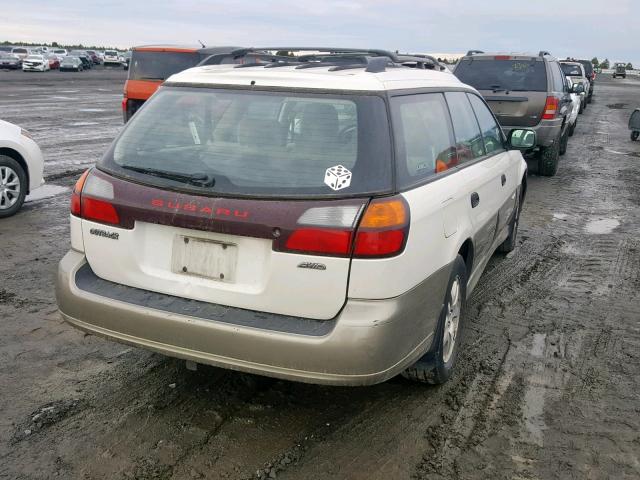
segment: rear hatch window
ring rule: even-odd
[[[528,60],[484,58],[471,58],[461,60],[454,73],[462,82],[470,85],[479,90],[506,91],[534,91],[543,92],[547,91],[547,82],[544,62],[534,59]]]
[[[132,119],[101,162],[100,167],[116,175],[163,188],[214,196],[267,197],[329,197],[360,196],[390,192],[392,188],[391,146],[385,103],[381,97],[374,95],[321,94],[176,87],[164,87],[158,91]]]
[[[589,76],[593,73],[593,65],[590,61],[586,60],[582,61],[579,61],[583,66],[585,70],[586,75]]]
[[[158,80],[163,81],[170,76],[181,71],[191,68],[197,65],[201,59],[197,52],[172,52],[150,51],[137,51],[133,52],[128,78],[131,80]]]
[[[582,76],[582,71],[580,67],[575,65],[565,64],[561,64],[562,69],[564,74],[568,76]]]

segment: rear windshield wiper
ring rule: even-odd
[[[507,90],[503,88],[499,85],[491,85],[490,87],[494,94],[495,93],[502,91],[506,91]]]
[[[204,173],[182,174],[180,173],[162,170],[144,167],[140,167],[128,165],[121,165],[121,168],[149,175],[167,179],[191,184],[203,187],[213,187],[216,179]]]

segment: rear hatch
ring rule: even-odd
[[[334,318],[345,302],[356,227],[372,196],[392,191],[389,131],[384,100],[374,95],[322,95],[306,93],[163,87],[130,121],[98,166],[88,177],[82,195],[83,236],[87,260],[97,276],[125,285],[182,297],[253,310],[318,319]],[[390,252],[369,250],[365,255],[382,257]]]
[[[470,57],[462,59],[456,68],[455,74],[461,81],[474,87],[482,94],[501,124],[507,127],[515,126],[529,127],[537,125],[541,120],[547,97],[547,80],[545,64],[541,58],[531,57],[519,57],[504,55],[497,56],[486,56]]]
[[[162,49],[155,50],[141,49],[133,50],[125,92],[126,97],[134,99],[146,100],[155,92],[162,82],[172,75],[197,65],[201,59],[200,55],[193,49],[172,50]]]

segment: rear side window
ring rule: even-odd
[[[134,80],[165,80],[170,76],[181,71],[194,67],[200,62],[200,55],[196,52],[172,52],[140,51],[137,50],[133,52],[131,65],[129,71],[129,79]]]
[[[204,194],[274,197],[347,196],[389,192],[392,186],[391,144],[385,101],[376,95],[309,94],[305,93],[165,87],[158,91],[130,121],[105,157],[101,167],[149,184],[176,189],[196,190]],[[212,185],[197,187],[187,181],[159,177],[158,171],[189,175],[204,175],[213,180]]]
[[[443,94],[435,93],[434,94],[412,95],[392,98],[392,108],[395,142],[397,150],[396,159],[400,187],[406,187],[457,165],[457,157],[454,138],[448,110]]]
[[[560,68],[559,63],[553,62],[549,62],[549,69],[551,73],[553,84],[553,92],[563,92],[565,89],[566,81],[565,76]]]
[[[475,95],[471,94],[467,94],[471,103],[480,127],[484,143],[485,150],[487,155],[504,150],[504,142],[502,132],[489,109],[482,100]]]
[[[454,73],[462,82],[470,85],[478,90],[511,91],[547,91],[547,83],[544,62],[536,60],[488,59],[469,58],[461,60]]]
[[[485,155],[485,149],[482,135],[472,107],[466,93],[462,92],[448,92],[445,94],[451,115],[455,135],[458,159],[462,163]]]

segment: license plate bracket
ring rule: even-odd
[[[178,235],[174,239],[172,258],[172,269],[173,273],[200,277],[227,283],[233,283],[235,279],[238,246],[234,244],[214,240]]]

